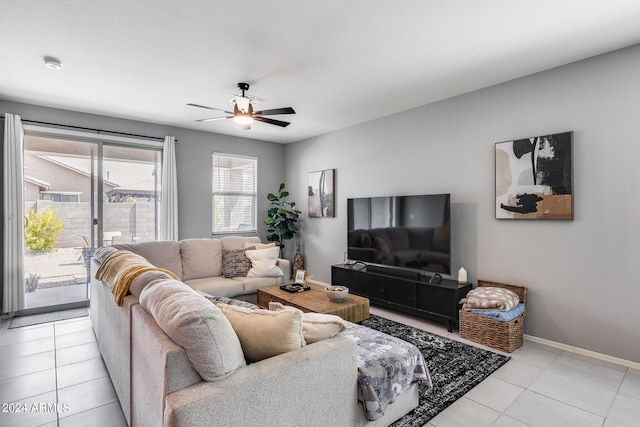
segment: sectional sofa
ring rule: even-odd
[[[384,416],[374,421],[368,421],[357,397],[357,351],[353,340],[340,336],[334,336],[257,362],[232,366],[232,370],[207,381],[193,359],[193,348],[176,344],[193,332],[192,326],[209,325],[212,317],[180,323],[178,334],[170,337],[176,331],[166,327],[166,319],[158,319],[158,301],[174,305],[174,309],[193,304],[207,304],[190,312],[211,312],[206,295],[221,295],[239,297],[250,295],[259,287],[282,281],[284,276],[267,278],[207,276],[223,269],[222,262],[212,267],[212,259],[221,260],[215,249],[238,250],[247,244],[259,244],[259,238],[235,238],[216,241],[150,242],[116,246],[142,255],[155,265],[174,273],[182,282],[171,279],[165,273],[152,271],[139,275],[132,282],[121,307],[116,304],[109,286],[94,277],[103,259],[98,253],[91,266],[91,288],[90,315],[101,352],[128,423],[132,426],[207,426],[214,425],[237,426],[257,425],[266,426],[386,426],[418,405],[418,388],[415,384],[399,395],[394,403],[387,406]],[[217,326],[201,333],[214,341],[223,356],[218,359],[226,366],[237,356],[228,340],[221,339],[223,328]],[[153,289],[165,295],[154,301],[151,295]]]

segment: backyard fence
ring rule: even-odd
[[[131,203],[104,203],[103,223],[103,232],[120,232],[124,241],[144,241],[155,240],[155,226],[156,222],[155,203],[137,200]],[[35,201],[26,201],[25,206],[25,212],[32,210],[43,213],[48,207],[57,212],[58,217],[64,220],[64,229],[58,236],[57,248],[72,247],[81,247],[86,245],[82,236],[90,236],[92,219],[91,212],[91,204],[87,202],[57,202],[46,200],[39,200]]]

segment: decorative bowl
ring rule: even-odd
[[[325,288],[325,292],[330,300],[334,302],[339,302],[344,300],[348,297],[349,289],[344,286],[329,286]]]

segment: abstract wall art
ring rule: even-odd
[[[496,143],[495,148],[495,186],[496,206],[495,210],[497,219],[542,219],[573,220],[573,191],[572,132],[560,133]]]
[[[328,169],[309,173],[308,194],[308,213],[309,217],[335,217],[334,183],[335,177],[335,169]]]

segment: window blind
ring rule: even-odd
[[[231,232],[256,232],[257,228],[256,220],[257,202],[257,158],[218,153],[213,153],[212,205],[213,216],[212,221],[212,234],[227,234]]]

